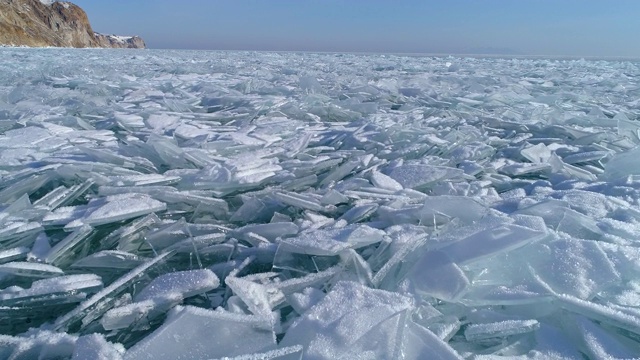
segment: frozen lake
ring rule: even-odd
[[[298,53],[26,49],[0,47],[0,359],[335,359],[567,359],[640,357],[640,63],[631,61],[518,59]]]

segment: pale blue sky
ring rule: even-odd
[[[95,31],[122,35],[135,34],[142,36],[150,48],[281,50],[450,53],[464,53],[490,49],[510,49],[528,55],[619,56],[640,57],[640,0],[365,0],[85,0],[74,0],[87,12]]]

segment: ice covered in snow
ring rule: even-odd
[[[33,359],[592,359],[640,357],[640,161],[640,64],[632,61],[605,61],[289,53],[76,50],[4,48],[0,50],[0,358]]]

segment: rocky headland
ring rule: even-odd
[[[100,34],[93,31],[85,11],[78,6],[70,2],[42,0],[0,0],[0,45],[39,47],[73,47],[77,48],[94,47],[117,48],[146,48],[143,39],[137,36],[121,36]]]

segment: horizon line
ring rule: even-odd
[[[271,53],[298,53],[321,54],[342,54],[365,55],[390,55],[405,56],[464,57],[510,58],[531,59],[551,59],[562,60],[566,59],[577,60],[581,59],[590,60],[636,60],[640,61],[640,56],[620,55],[561,55],[539,54],[525,54],[521,53],[515,54],[459,52],[408,52],[386,51],[361,51],[357,50],[341,51],[313,50],[277,50],[255,49],[235,49],[213,48],[208,49],[188,48],[157,47],[135,48],[112,48],[90,47],[82,48],[49,46],[35,47],[21,45],[5,44],[0,44],[0,49],[65,49],[74,50],[93,49],[116,50],[161,50],[217,52],[248,52]]]

